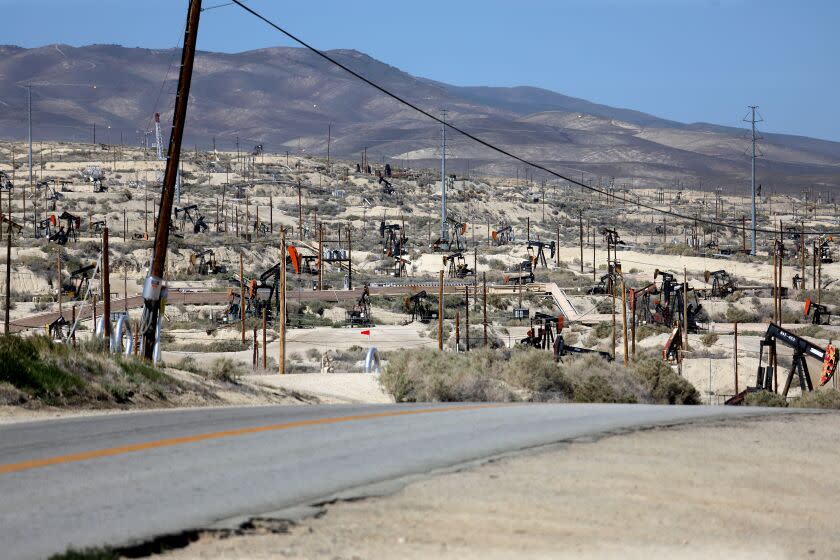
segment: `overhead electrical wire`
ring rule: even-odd
[[[239,0],[233,0],[231,2],[286,36],[290,39],[387,96],[440,124],[464,136],[489,149],[579,187],[600,194],[618,201],[657,212],[666,215],[683,220],[737,230],[742,228],[737,224],[730,224],[677,213],[669,210],[664,210],[648,204],[611,193],[573,179],[540,164],[535,163],[484,140],[440,118],[360,74],[272,21]],[[840,231],[805,231],[805,235],[840,235]],[[779,234],[778,230],[773,229],[755,228],[756,233]]]

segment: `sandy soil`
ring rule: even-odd
[[[498,460],[480,467],[413,483],[393,496],[333,505],[320,517],[303,521],[289,528],[259,529],[243,536],[224,538],[208,533],[191,546],[164,556],[173,560],[220,558],[514,558],[710,558],[724,554],[729,558],[840,558],[840,545],[834,537],[840,479],[830,474],[840,442],[840,413],[778,417],[657,429],[575,444],[550,451]]]
[[[279,388],[315,396],[323,403],[389,403],[394,402],[392,397],[385,393],[380,385],[378,376],[373,374],[357,373],[310,373],[308,374],[292,374],[281,376],[276,374],[249,377],[249,382],[273,388]]]

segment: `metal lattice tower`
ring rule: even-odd
[[[162,152],[162,138],[160,122],[160,114],[155,112],[155,132],[156,142],[157,160],[164,160]]]
[[[756,118],[756,110],[759,106],[749,106],[751,113],[742,120],[751,123],[751,145],[752,149],[751,162],[751,190],[752,212],[752,234],[751,255],[755,256],[757,251],[756,231],[757,229],[756,203],[756,183],[755,179],[756,175],[756,158],[760,156],[757,155],[757,140],[761,139],[757,134],[756,127],[756,123],[764,121],[761,117]]]

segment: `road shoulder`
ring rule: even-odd
[[[517,556],[556,558],[649,557],[705,558],[725,550],[729,558],[837,558],[840,546],[832,536],[840,479],[830,473],[840,444],[840,413],[826,413],[735,419],[645,430],[492,461],[481,466],[413,482],[391,496],[326,505],[324,514],[292,524],[256,523],[244,534],[208,531],[189,547],[170,552],[167,559],[250,557],[265,558],[383,558],[507,558]]]

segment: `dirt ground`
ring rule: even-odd
[[[835,536],[840,479],[832,474],[840,444],[840,414],[828,413],[721,422],[648,430],[494,461],[478,467],[414,482],[393,496],[330,505],[322,516],[301,521],[286,532],[282,525],[228,538],[208,533],[191,546],[165,555],[170,560],[222,558],[460,558],[706,558],[724,555],[729,558],[840,558],[840,545]]]

